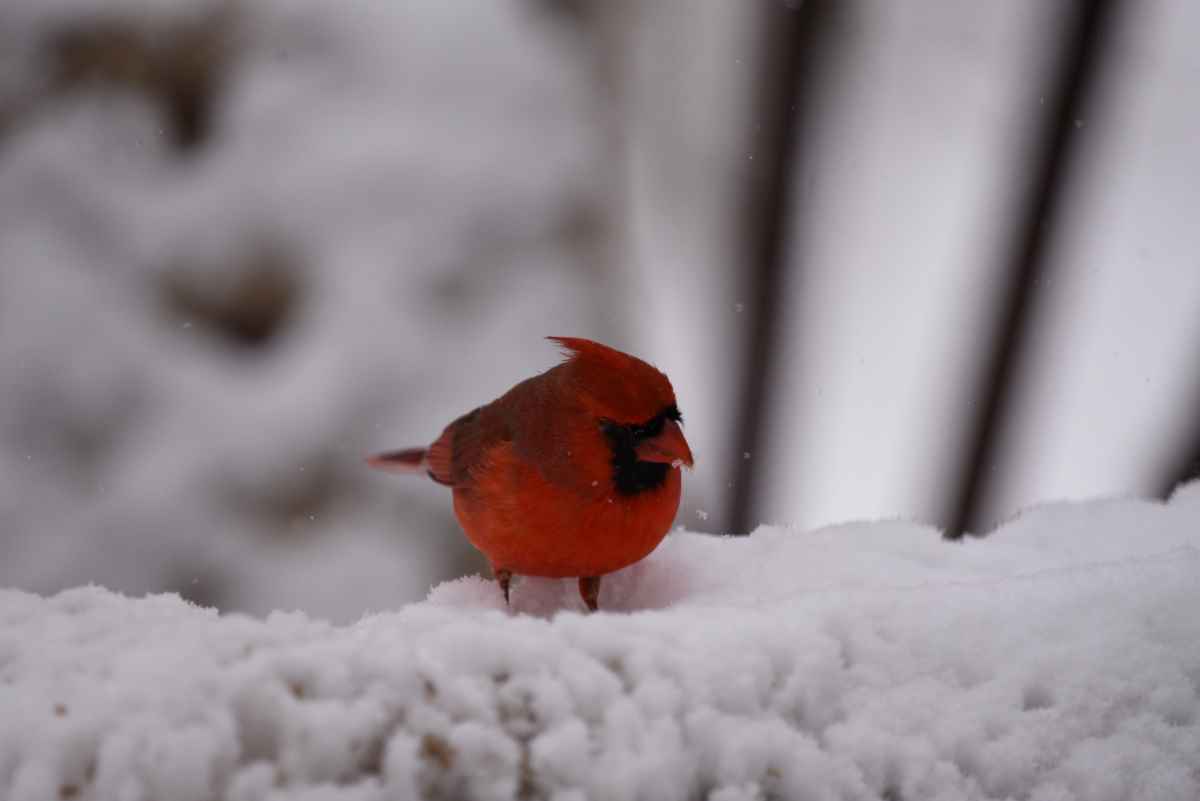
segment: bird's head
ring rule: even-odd
[[[563,367],[580,394],[580,400],[592,415],[612,446],[616,461],[628,460],[654,466],[693,467],[693,456],[681,428],[682,419],[670,381],[663,373],[640,359],[590,340],[567,337],[548,337],[568,350],[569,360]]]

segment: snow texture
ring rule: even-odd
[[[0,593],[0,799],[180,800],[440,798],[671,799],[993,799],[1194,801],[1200,793],[1200,486],[1193,483],[1166,504],[1122,500],[1058,505],[1027,512],[980,541],[948,544],[933,529],[901,522],[854,523],[807,533],[765,526],[749,538],[727,540],[677,531],[649,558],[604,583],[601,614],[581,615],[569,581],[527,580],[515,588],[513,613],[505,612],[494,584],[473,576],[436,587],[427,601],[340,627],[295,613],[275,613],[262,620],[203,609],[168,594],[132,599],[92,586],[46,598],[11,590]]]

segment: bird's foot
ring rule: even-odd
[[[513,574],[511,571],[503,569],[493,569],[494,576],[498,583],[503,594],[506,606],[509,606],[510,598],[510,587]]]
[[[598,598],[600,589],[601,576],[579,577],[579,591],[581,596],[589,611],[594,612],[598,610]]]

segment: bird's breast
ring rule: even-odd
[[[550,482],[537,470],[519,460],[507,460],[500,453],[490,469],[480,474],[472,486],[457,488],[454,494],[455,513],[470,541],[486,555],[493,567],[520,574],[553,577],[598,576],[626,567],[649,554],[666,535],[675,517],[681,494],[680,469],[668,467],[660,486],[630,494],[620,492],[608,476],[599,475],[567,487]]]

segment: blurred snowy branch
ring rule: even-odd
[[[0,585],[45,592],[94,581],[132,593],[177,591],[198,602],[257,613],[293,606],[341,620],[422,597],[432,583],[480,565],[454,526],[443,491],[369,477],[361,456],[386,445],[429,442],[452,417],[554,361],[552,350],[537,348],[546,333],[599,334],[596,301],[604,276],[591,268],[587,71],[558,30],[515,1],[468,8],[436,2],[332,4],[310,0],[163,2],[155,0],[28,0],[0,4],[0,446]]]

